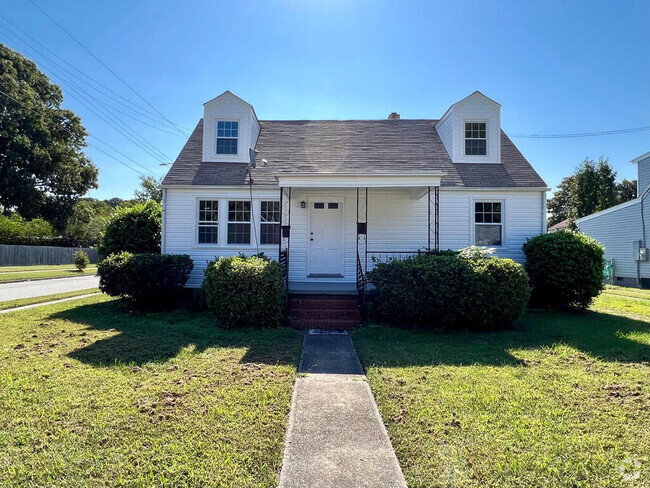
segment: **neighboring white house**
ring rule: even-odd
[[[288,263],[289,291],[354,292],[357,280],[379,260],[404,257],[428,249],[458,249],[474,244],[495,247],[497,255],[524,261],[522,246],[528,237],[546,232],[546,184],[500,128],[500,105],[477,91],[451,106],[440,119],[407,120],[394,113],[386,120],[260,121],[251,105],[228,91],[204,104],[204,114],[163,182],[163,253],[189,253],[196,265],[187,286],[199,287],[206,263],[218,256],[262,253]]]
[[[637,165],[638,174],[637,183],[637,198],[627,202],[576,220],[576,224],[581,232],[594,238],[603,244],[605,248],[605,259],[613,259],[613,279],[616,284],[625,285],[650,287],[650,263],[646,248],[650,247],[650,151],[630,161]]]

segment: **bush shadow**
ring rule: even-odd
[[[585,312],[529,311],[513,330],[489,332],[460,331],[456,332],[437,332],[433,330],[410,330],[391,328],[368,328],[357,331],[353,337],[365,364],[389,367],[451,365],[455,366],[480,365],[503,366],[525,366],[526,362],[513,355],[512,351],[530,349],[551,348],[560,344],[564,344],[592,357],[608,362],[639,363],[650,362],[650,346],[633,336],[641,334],[650,334],[650,322],[612,314],[589,311]]]
[[[210,348],[242,348],[246,350],[240,362],[245,363],[259,363],[271,365],[298,365],[300,353],[301,337],[296,331],[284,328],[272,330],[245,329],[229,330],[216,328],[214,316],[207,312],[191,312],[184,310],[150,313],[128,311],[117,302],[107,302],[84,305],[52,314],[49,318],[66,320],[85,325],[90,329],[113,333],[71,352],[68,356],[90,365],[103,367],[124,364],[142,365],[152,361],[163,362],[176,357],[182,349],[192,346],[197,353]]]

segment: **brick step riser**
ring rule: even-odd
[[[291,310],[289,315],[301,319],[339,319],[337,318],[346,319],[359,319],[360,314],[358,309],[332,309],[328,310],[324,309],[314,309],[310,310],[302,309],[297,310]]]
[[[340,329],[352,329],[360,326],[358,320],[300,320],[293,319],[289,321],[289,326],[296,329],[312,329],[312,328],[333,330]]]
[[[358,308],[358,302],[351,300],[314,300],[292,299],[290,302],[290,308],[293,309],[354,309]]]

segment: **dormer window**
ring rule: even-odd
[[[238,121],[217,121],[217,134],[216,153],[226,155],[238,155]]]
[[[465,155],[477,156],[485,156],[487,153],[486,122],[465,122]]]

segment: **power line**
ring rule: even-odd
[[[116,158],[102,149],[90,143],[87,143],[88,146],[92,147],[118,162],[119,163],[136,172],[145,178],[147,176],[139,170]],[[29,107],[25,104],[15,98],[4,92],[0,90],[0,94],[1,94],[17,103],[26,109],[38,115],[42,115],[39,112]],[[119,151],[107,143],[99,139],[94,136],[93,137],[103,144],[109,147],[116,152],[121,153]],[[74,137],[77,136],[63,125],[59,127]],[[148,171],[157,176],[160,176],[146,168],[144,168]],[[90,132],[88,135],[91,136]]]
[[[11,35],[21,39],[23,43],[29,45],[42,56],[48,57],[26,41],[25,37],[29,39],[73,70],[84,77],[79,76],[50,58],[50,61],[64,71],[104,96],[118,103],[128,109],[152,121],[177,130],[173,125],[163,124],[164,119],[158,118],[153,118],[152,115],[159,117],[156,113],[136,104],[85,73],[31,36],[6,17],[0,14],[0,19],[9,25],[9,30],[13,29],[17,30]],[[120,112],[142,123],[147,123],[130,115]],[[179,131],[179,134],[173,133],[173,135],[186,135]],[[112,109],[119,112],[120,111],[112,106]],[[105,105],[110,106],[110,105],[102,101]],[[161,131],[158,127],[154,127]]]
[[[511,135],[509,137],[538,139],[551,138],[569,138],[592,137],[610,135],[622,134],[646,131],[650,131],[650,126],[641,127],[606,131],[579,133],[557,134],[542,134],[523,135],[521,134]]]
[[[95,55],[70,33],[60,24],[46,12],[33,0],[29,0],[32,4],[55,24],[69,37],[90,55],[130,90],[150,107],[159,115],[175,127],[186,136],[189,135],[184,132],[157,109],[116,73]]]
[[[64,74],[56,74],[50,69],[51,73],[65,83],[64,78],[70,85],[68,88],[70,96],[78,101],[94,114],[122,135],[160,162],[165,162],[171,159],[132,128],[109,111],[102,109],[98,104],[103,102],[94,97]],[[22,42],[35,52],[39,52],[26,41],[22,40]],[[58,64],[44,54],[40,53],[46,60]],[[150,171],[149,169],[136,162],[140,166]],[[103,116],[92,108],[93,107],[104,115]],[[42,63],[42,66],[47,67],[46,63]],[[108,117],[110,121],[103,117]],[[92,105],[91,108],[88,104]]]

